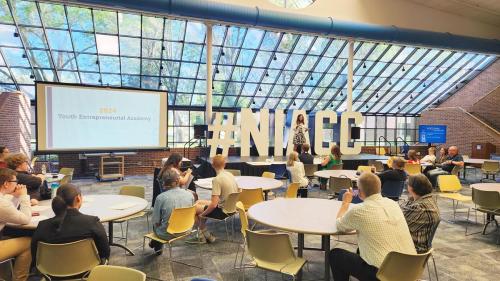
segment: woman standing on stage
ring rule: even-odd
[[[294,133],[293,142],[294,146],[294,150],[298,152],[299,153],[301,153],[301,149],[303,144],[307,142],[306,141],[305,133],[308,132],[308,128],[305,125],[305,119],[303,114],[299,114],[296,121],[295,128],[293,128]]]

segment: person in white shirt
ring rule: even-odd
[[[0,169],[0,233],[7,223],[18,224],[26,224],[30,223],[32,215],[31,210],[30,198],[27,192],[26,186],[17,184],[16,172],[8,168]],[[31,238],[27,237],[21,237],[1,240],[0,241],[0,262],[10,258],[15,258],[14,269],[14,280],[19,281],[24,281],[28,279],[29,270],[31,262]]]
[[[350,206],[353,195],[351,190],[344,194],[342,205],[337,215],[336,223],[338,231],[345,232],[356,231],[358,238],[359,255],[355,253],[339,248],[331,249],[329,258],[334,281],[348,281],[351,275],[359,280],[376,280],[376,274],[387,254],[392,251],[408,254],[416,254],[415,247],[404,216],[398,204],[394,201],[381,195],[381,180],[373,173],[362,173],[358,180],[359,196],[365,202]]]
[[[298,196],[305,198],[307,198],[307,189],[309,182],[308,178],[305,175],[304,164],[299,161],[298,153],[294,151],[288,156],[287,164],[286,164],[288,172],[290,173],[291,181],[293,183],[299,183],[300,187],[297,193]]]
[[[429,147],[428,150],[428,155],[424,156],[420,161],[422,163],[428,163],[434,165],[436,161],[436,151],[435,147]]]

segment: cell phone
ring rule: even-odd
[[[32,216],[38,216],[41,214],[38,212],[32,212]]]

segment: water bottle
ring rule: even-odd
[[[56,196],[57,190],[59,187],[59,183],[57,182],[53,182],[51,185],[51,198],[57,197]]]
[[[46,173],[46,166],[44,163],[41,168],[41,171],[44,176]]]
[[[271,158],[271,163],[275,162],[274,161],[274,155],[272,155]]]

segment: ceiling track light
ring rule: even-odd
[[[262,91],[262,89],[263,88],[259,87],[259,91]]]
[[[221,53],[221,56],[225,56],[225,52],[223,50]]]
[[[265,77],[269,77],[269,73],[267,71],[265,75],[267,76]]]
[[[160,67],[160,70],[163,70],[164,68],[162,64]]]
[[[376,98],[379,98],[379,96],[380,95],[376,94]]]
[[[304,93],[304,90],[302,88],[301,93]]]
[[[14,32],[13,35],[15,37],[19,37],[20,36],[18,32]]]
[[[31,74],[30,77],[30,79],[35,79],[35,75],[33,74]]]
[[[330,107],[333,108],[333,104],[330,104]]]
[[[312,75],[311,74],[310,80],[312,81],[314,79]]]
[[[162,50],[165,50],[166,49],[164,45],[162,45]]]
[[[401,109],[399,105],[398,108],[399,111]]]
[[[424,83],[423,86],[424,89],[426,87],[426,83]]]
[[[366,68],[366,63],[363,63],[363,68]]]
[[[252,103],[254,106],[256,104],[255,100],[253,100]]]
[[[98,79],[98,82],[101,83],[102,83],[102,79]]]
[[[216,74],[217,74],[221,73],[220,72],[218,68],[216,68],[216,72],[215,70]]]
[[[389,81],[389,85],[392,85],[392,81]]]
[[[277,58],[276,55],[274,55],[273,60],[275,60],[276,62]]]
[[[459,90],[458,89],[458,85],[455,85],[455,89]]]
[[[438,74],[441,74],[441,69],[438,69]]]
[[[161,87],[163,85],[162,82],[159,82],[159,86]]]
[[[97,61],[94,63],[99,64],[99,60],[95,60]]]
[[[403,72],[405,72],[405,68],[403,64],[402,71]]]
[[[27,55],[26,54],[22,54],[22,58],[27,58]]]
[[[293,105],[294,106],[296,106],[296,102],[294,100]]]

